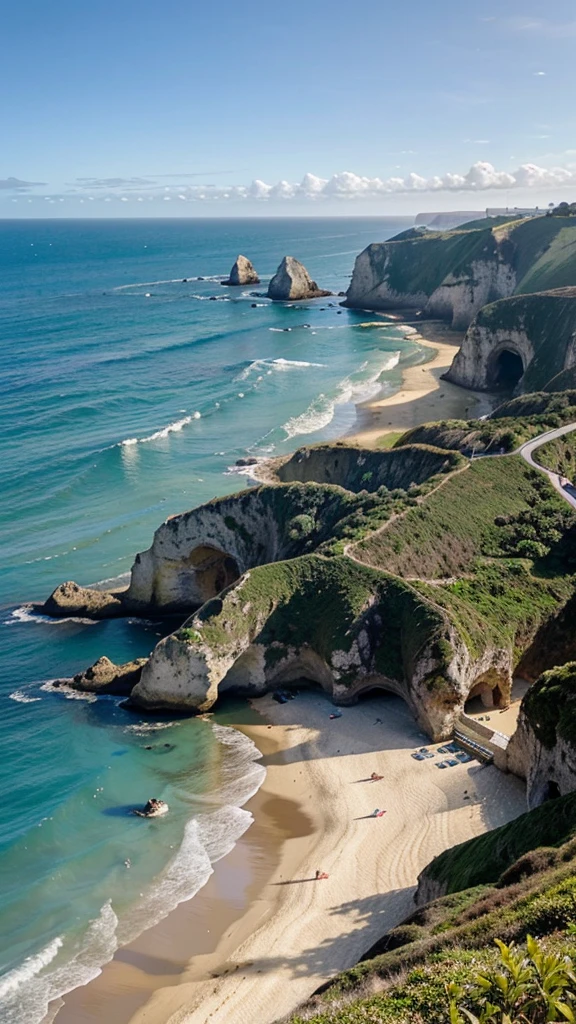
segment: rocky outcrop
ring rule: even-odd
[[[117,665],[104,655],[85,671],[74,676],[71,681],[66,681],[71,688],[82,692],[90,692],[98,694],[110,694],[126,696],[130,695],[135,685],[139,682],[142,670],[147,661],[147,658],[140,658],[121,665]]]
[[[516,281],[513,267],[501,257],[491,230],[462,233],[463,243],[457,249],[449,244],[453,237],[431,234],[387,243],[370,245],[357,258],[344,306],[372,310],[421,308],[426,316],[447,319],[454,329],[465,329],[479,310],[488,302],[513,293]],[[485,246],[472,245],[478,235],[485,236]]]
[[[456,468],[463,462],[456,453],[425,445],[416,445],[381,451],[376,451],[342,443],[343,444],[319,445],[300,448],[290,456],[270,461],[278,480],[285,482],[297,481],[335,484],[356,492],[363,491],[374,492],[383,486],[390,490],[398,488],[408,490],[411,486],[420,484],[439,473],[444,473]]]
[[[576,279],[576,226],[561,227],[565,220],[542,217],[491,226],[490,221],[479,221],[470,228],[444,232],[428,232],[420,237],[404,237],[370,245],[357,257],[351,282],[344,305],[362,309],[421,308],[427,316],[446,318],[455,329],[465,329],[484,305],[512,295],[557,287]]]
[[[228,279],[221,282],[223,285],[234,286],[243,286],[255,284],[259,284],[260,280],[254,267],[250,260],[239,254],[232,268]]]
[[[267,293],[268,298],[278,301],[302,300],[328,296],[332,295],[330,291],[322,290],[310,277],[305,267],[293,257],[285,255],[269,285]]]
[[[480,311],[469,328],[462,344],[445,378],[456,384],[476,390],[515,389],[520,392],[536,391],[545,387],[551,379],[576,364],[576,288],[566,288],[553,291],[509,298],[489,305]]]
[[[72,581],[67,581],[58,586],[44,604],[37,608],[43,614],[54,617],[83,617],[95,619],[101,619],[126,615],[126,610],[123,604],[122,595],[105,591],[82,587]]]
[[[131,699],[146,708],[174,708],[204,712],[226,691],[253,697],[302,677],[320,684],[338,705],[352,705],[365,690],[386,689],[404,698],[422,729],[436,740],[450,736],[470,691],[484,678],[486,686],[498,686],[502,701],[510,693],[511,653],[486,648],[479,657],[471,656],[464,641],[441,608],[402,581],[359,565],[345,558],[325,559],[312,555],[273,565],[260,566],[247,573],[219,597],[207,603],[180,629],[156,646]]]

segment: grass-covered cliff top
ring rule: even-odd
[[[517,292],[521,294],[574,284],[576,261],[576,226],[570,218],[541,216],[537,218],[480,220],[447,232],[430,231],[416,235],[412,231],[388,242],[371,244],[366,251],[376,277],[387,280],[389,287],[400,295],[409,294],[429,296],[447,279],[470,275],[473,264],[480,260],[505,261],[515,273]]]
[[[485,420],[449,420],[426,424],[413,428],[395,441],[394,448],[400,448],[406,445],[425,445],[452,450],[457,450],[466,454],[498,451],[513,452],[526,441],[546,431],[576,421],[576,389],[556,392],[538,392],[526,394],[502,404]]]
[[[194,643],[202,640],[213,652],[233,651],[248,635],[253,643],[265,645],[267,663],[281,659],[289,648],[308,647],[328,663],[334,651],[349,652],[361,629],[368,629],[372,635],[376,669],[391,678],[403,683],[411,662],[423,645],[442,638],[446,630],[447,620],[441,611],[403,582],[343,558],[327,559],[312,555],[253,569],[241,581],[204,606],[177,635],[179,639]]]
[[[365,491],[372,492],[384,487],[391,491],[398,489],[407,490],[424,482],[440,473],[446,473],[458,467],[462,461],[457,453],[445,451],[438,447],[418,444],[406,446],[400,450],[374,450],[351,444],[321,444],[299,448],[288,458],[278,463],[277,476],[281,482],[315,482],[325,484],[336,484],[353,492]]]
[[[546,552],[526,545],[527,540],[551,547],[576,518],[542,475],[528,467],[518,455],[502,458],[475,459],[468,467],[449,476],[419,503],[384,528],[368,536],[354,547],[354,556],[365,563],[409,578],[434,579],[459,575],[473,568],[478,558],[542,557]]]
[[[355,967],[341,974],[287,1020],[294,1024],[450,1024],[446,987],[449,982],[469,983],[480,971],[493,969],[498,959],[493,939],[522,942],[529,933],[542,939],[545,949],[563,954],[572,948],[574,940],[565,933],[576,921],[576,841],[572,838],[576,827],[576,796],[571,794],[525,815],[505,826],[444,853],[426,870],[438,880],[450,882],[453,892],[416,911],[408,920],[380,940]]]
[[[576,431],[550,441],[538,448],[534,454],[534,459],[539,464],[573,481],[576,474]]]

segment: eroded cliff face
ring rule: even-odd
[[[498,685],[504,702],[510,693],[511,652],[487,649],[480,658],[472,658],[463,640],[444,615],[398,581],[366,570],[345,559],[324,560],[309,555],[290,563],[254,569],[188,620],[180,630],[157,645],[131,698],[142,706],[206,711],[221,693],[231,690],[241,695],[257,696],[275,687],[304,678],[320,684],[337,705],[353,705],[361,693],[374,688],[392,691],[405,700],[422,729],[436,741],[450,736],[470,691],[483,679],[491,679],[489,685]]]
[[[353,274],[344,305],[365,310],[422,308],[425,315],[447,319],[454,329],[465,329],[480,309],[487,303],[513,294],[517,281],[508,246],[499,244],[489,230],[480,233],[487,238],[484,248],[475,258],[475,245],[467,256],[455,252],[451,267],[446,253],[441,250],[442,236],[415,241],[411,240],[369,245],[356,259]]]
[[[424,315],[448,320],[454,330],[466,329],[483,306],[498,299],[512,295],[516,285],[516,275],[514,269],[500,258],[473,262],[466,273],[450,275],[443,282],[432,294],[424,306]]]
[[[445,378],[459,385],[477,390],[496,390],[501,387],[527,392],[543,389],[553,378],[576,365],[576,288],[562,288],[551,291],[511,297],[485,306],[472,322]]]
[[[533,809],[549,799],[569,793],[576,790],[576,748],[572,743],[558,736],[552,746],[546,746],[539,739],[526,714],[521,711],[517,729],[510,741],[507,751],[507,762],[508,770],[526,780],[528,809]]]
[[[527,367],[534,357],[535,350],[525,328],[520,322],[517,327],[505,329],[494,329],[483,325],[476,320],[470,326],[461,346],[445,376],[447,380],[464,387],[479,391],[484,390],[495,390],[498,385],[499,356],[509,351],[520,358],[522,365],[518,367],[520,381]]]

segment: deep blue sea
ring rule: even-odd
[[[362,219],[0,222],[0,698],[1,800],[0,829],[0,1017],[5,1024],[38,1024],[52,999],[93,977],[121,943],[129,940],[205,884],[215,860],[225,855],[252,820],[242,806],[263,780],[257,751],[243,735],[212,720],[142,718],[120,708],[115,698],[86,698],[50,689],[50,681],[82,669],[104,653],[118,662],[148,653],[169,625],[132,619],[98,623],[44,620],[21,607],[28,601],[42,601],[63,580],[116,583],[128,573],[136,552],[150,546],[154,530],[167,516],[247,485],[247,479],[230,468],[239,456],[285,452],[301,443],[337,436],[353,426],[355,403],[382,386],[396,387],[402,362],[418,357],[417,348],[393,328],[362,327],[371,315],[339,309],[337,298],[278,306],[259,296],[285,253],[301,259],[322,288],[345,290],[358,251],[407,227],[409,220]],[[260,287],[233,290],[220,285],[239,252],[251,258],[263,281]],[[152,795],[168,800],[168,817],[145,821],[126,812]]]

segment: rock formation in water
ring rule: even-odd
[[[117,665],[104,655],[91,666],[83,672],[75,675],[71,681],[66,681],[71,688],[83,692],[90,692],[98,694],[110,694],[128,696],[141,677],[142,667],[146,664],[147,658],[139,658],[121,665]]]
[[[576,284],[576,227],[569,218],[539,217],[508,222],[480,221],[450,232],[428,232],[419,237],[408,236],[370,245],[357,257],[351,282],[344,305],[364,309],[423,309],[425,315],[447,319],[455,329],[466,329],[480,309],[487,304],[515,294],[553,289],[568,284]]]
[[[332,295],[330,291],[322,290],[310,277],[305,267],[293,257],[285,255],[269,285],[267,293],[268,298],[279,301],[302,300]]]
[[[576,287],[566,287],[553,290],[512,297],[485,306],[473,320],[445,378],[453,383],[476,390],[515,389],[521,393],[542,390],[561,373],[576,366]],[[576,281],[576,264],[573,275]]]
[[[56,618],[60,617],[85,617],[95,619],[101,619],[124,615],[126,610],[122,602],[122,595],[106,591],[82,587],[72,581],[68,581],[59,585],[45,603],[37,608],[39,612]]]
[[[250,260],[239,254],[232,268],[228,279],[221,282],[223,285],[234,286],[243,286],[255,284],[259,284],[260,280],[254,267]]]

